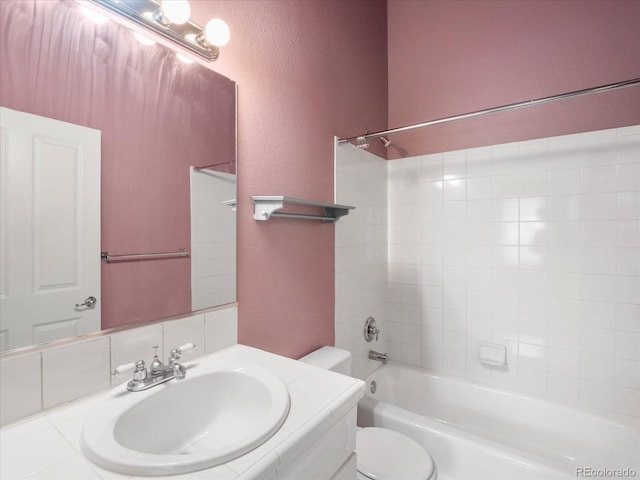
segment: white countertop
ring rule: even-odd
[[[323,435],[354,406],[364,394],[365,384],[360,380],[317,368],[307,364],[242,345],[236,345],[185,363],[188,366],[212,359],[243,362],[266,368],[281,378],[289,392],[291,403],[289,414],[281,429],[263,444],[247,454],[222,465],[192,473],[166,477],[174,479],[205,479],[212,480],[263,479],[276,472],[278,466],[289,461],[298,451],[297,446],[303,445]],[[79,439],[84,419],[88,411],[108,393],[104,392],[99,394],[38,415],[5,427],[0,432],[0,476],[2,480],[40,479],[53,480],[147,479],[151,477],[136,477],[118,474],[102,469],[85,458],[80,449]],[[115,389],[126,390],[124,383]]]

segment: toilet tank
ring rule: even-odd
[[[348,351],[334,347],[329,346],[325,346],[299,359],[299,361],[332,371],[346,375],[351,375],[351,353]]]

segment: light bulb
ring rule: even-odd
[[[191,13],[190,6],[188,0],[162,0],[161,7],[162,13],[166,19],[173,24],[183,24],[188,21]]]
[[[220,19],[216,18],[209,21],[206,26],[205,33],[205,37],[208,42],[218,47],[221,47],[227,44],[230,38],[230,30],[226,23]]]
[[[103,24],[109,21],[108,20],[107,18],[90,9],[83,5],[82,4],[81,9],[81,10],[85,16],[87,18],[97,24]]]

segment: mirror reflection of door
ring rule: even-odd
[[[0,107],[0,351],[100,330],[100,131],[64,122]]]

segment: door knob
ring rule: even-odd
[[[80,304],[75,304],[76,309],[77,308],[82,307],[92,308],[97,302],[96,298],[92,296],[87,297],[84,302]]]

